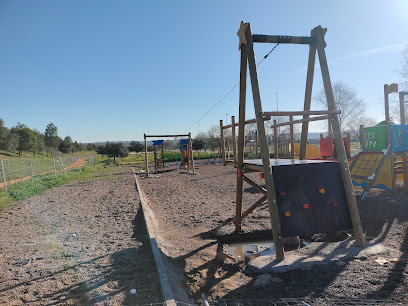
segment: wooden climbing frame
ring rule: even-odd
[[[365,242],[363,234],[345,151],[341,135],[340,126],[332,89],[325,51],[326,44],[323,37],[327,31],[320,26],[313,29],[310,37],[259,35],[252,34],[250,23],[242,23],[238,32],[239,40],[239,48],[241,52],[240,79],[239,112],[237,155],[236,216],[235,223],[237,232],[242,230],[242,219],[248,212],[242,213],[243,182],[245,181],[257,189],[262,188],[263,197],[250,208],[256,206],[266,196],[268,203],[271,221],[273,238],[277,259],[284,259],[281,228],[277,203],[277,199],[269,154],[269,149],[265,129],[265,120],[269,120],[271,116],[291,116],[302,115],[304,118],[284,123],[277,123],[272,127],[302,123],[302,131],[300,151],[300,159],[305,160],[308,129],[309,121],[326,119],[330,121],[332,126],[335,145],[336,145],[341,174],[347,203],[356,240],[358,245],[364,246]],[[263,112],[254,49],[254,43],[268,43],[305,44],[309,45],[309,54],[304,105],[304,112]],[[262,169],[266,188],[261,187],[247,178],[244,174],[247,169],[244,162],[244,142],[246,97],[247,67],[249,68],[252,91],[262,162]],[[319,59],[323,82],[328,105],[328,111],[314,112],[310,110],[316,51]],[[312,115],[321,115],[314,119],[309,117]],[[222,158],[225,162],[225,152]],[[221,138],[223,142],[223,132]],[[221,123],[221,131],[223,130]]]

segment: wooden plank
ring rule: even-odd
[[[236,195],[236,203],[235,226],[235,231],[242,231],[242,211],[243,189],[244,156],[245,140],[245,125],[246,103],[246,94],[247,72],[247,55],[246,46],[241,46],[240,73],[239,101],[239,118],[237,151],[237,172]]]
[[[276,120],[274,120],[274,124],[270,126],[272,128],[284,126],[301,123],[313,121],[326,120],[330,119],[331,117],[331,115],[324,115],[326,116],[321,116],[308,118],[300,119],[286,122],[280,123],[276,123]]]
[[[361,224],[353,187],[342,138],[338,116],[333,114],[332,125],[334,140],[336,145],[338,158],[348,205],[353,226],[353,229],[357,245],[362,246],[366,245]],[[323,82],[329,110],[335,110],[336,108],[330,77],[325,50],[326,44],[324,40],[324,35],[327,29],[323,29],[320,25],[314,29],[317,35],[317,50],[319,59]]]
[[[255,57],[251,32],[250,25],[249,22],[246,30],[248,61],[254,106],[256,116],[257,126],[261,149],[261,154],[265,181],[270,215],[271,220],[272,232],[276,255],[277,260],[284,260],[284,251],[282,241],[282,235],[281,231],[274,184],[272,169],[270,162],[269,149],[267,141],[264,120],[262,116],[262,105],[259,87]]]
[[[233,128],[232,129],[232,135],[233,151],[233,155],[234,167],[236,167],[237,163],[237,150],[236,135],[235,120],[235,116],[231,116],[231,120]]]
[[[264,43],[272,43],[293,44],[315,44],[316,42],[316,38],[314,37],[300,36],[291,36],[269,35],[262,35],[254,34],[253,36],[252,34],[253,42]]]
[[[339,114],[342,112],[338,110],[312,111],[306,110],[308,111],[280,111],[262,112],[263,116],[270,116],[275,117],[282,116],[286,117],[291,116],[295,116],[324,115],[328,115]]]
[[[386,133],[387,147],[391,148],[391,141],[390,122],[389,105],[388,88],[388,84],[384,84],[384,103],[385,111],[386,129]],[[396,193],[395,178],[396,180],[394,166],[393,161],[394,163],[394,158],[392,152],[391,153],[390,157],[391,169],[392,190],[394,198],[396,195]]]
[[[276,120],[273,120],[274,125],[270,127],[273,127],[274,137],[274,157],[275,159],[279,159],[278,142],[278,136],[277,129],[276,124],[277,126]]]
[[[258,200],[251,206],[242,214],[242,219],[249,215],[252,212],[260,205],[266,200],[267,200],[267,196],[265,194],[263,197]]]
[[[266,192],[268,191],[264,188],[260,186],[250,179],[244,175],[243,176],[243,180],[254,188],[258,191],[264,194],[268,193]]]
[[[147,145],[147,136],[148,135],[144,134],[144,141],[145,157],[145,172],[146,176],[149,176],[148,162]]]
[[[292,123],[290,126],[290,158],[293,159],[295,158],[295,154],[294,145],[295,142],[294,137],[294,126]],[[289,116],[289,121],[293,121],[293,116]]]
[[[316,45],[310,45],[309,52],[308,64],[307,73],[305,93],[304,104],[304,112],[309,112],[311,107],[311,101],[313,84],[316,53]],[[301,140],[299,156],[299,159],[302,160],[306,158],[307,141],[308,135],[308,121],[305,121],[302,125]],[[304,113],[303,119],[308,119],[310,114]],[[316,31],[312,30],[311,36],[316,37]]]
[[[403,174],[403,178],[404,194],[408,194],[408,183],[407,156],[407,152],[403,151],[402,153],[401,151],[402,156],[402,160],[403,168],[402,166]],[[407,93],[403,92],[399,92],[399,96],[400,114],[400,123],[401,125],[405,125],[405,111],[404,98]]]
[[[145,133],[145,138],[167,138],[171,137],[169,138],[176,137],[186,137],[190,136],[188,134],[172,135],[146,135]]]
[[[223,127],[223,120],[220,120],[220,130],[221,144],[221,148],[222,160],[224,167],[226,164],[225,141]]]

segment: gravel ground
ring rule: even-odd
[[[398,197],[395,201],[385,192],[372,192],[365,201],[358,203],[363,227],[367,239],[378,241],[391,250],[386,258],[371,257],[354,259],[343,262],[314,267],[307,271],[296,270],[269,277],[267,282],[259,282],[259,275],[248,275],[228,258],[222,243],[243,239],[257,239],[271,236],[268,210],[265,204],[254,213],[244,219],[242,234],[238,235],[234,233],[233,219],[235,211],[235,169],[229,166],[224,167],[219,164],[197,164],[197,175],[185,174],[174,171],[163,173],[140,179],[141,187],[157,220],[160,246],[167,256],[167,260],[185,272],[190,293],[199,302],[201,293],[205,293],[209,300],[252,298],[261,299],[290,298],[373,299],[390,300],[404,304],[408,304],[408,269],[407,265],[408,257],[408,197]],[[246,185],[244,199],[247,207],[260,197],[256,190]],[[259,174],[249,174],[253,180],[260,182]],[[302,237],[310,240],[311,237]]]
[[[131,167],[114,168],[113,173],[105,174],[96,179],[68,184],[48,191],[21,202],[0,213],[0,305],[18,305],[22,304],[39,305],[65,304],[70,305],[112,305],[123,304],[136,305],[162,301],[160,287],[139,201]],[[129,294],[132,288],[136,288],[136,294]]]

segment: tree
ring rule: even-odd
[[[110,157],[114,157],[114,162],[116,162],[116,157],[127,157],[129,153],[128,149],[127,148],[123,143],[119,142],[107,142],[106,145],[106,154]]]
[[[403,79],[403,83],[402,85],[404,89],[404,90],[408,90],[408,46],[407,44],[403,52],[403,58],[402,60],[400,73]]]
[[[144,145],[143,145],[138,141],[131,141],[128,149],[129,149],[130,152],[134,152],[138,153],[144,151]]]
[[[54,152],[58,150],[61,139],[58,135],[58,129],[53,123],[49,123],[46,128],[44,135],[44,141],[47,151],[47,155],[48,157],[48,152]]]
[[[21,152],[24,151],[31,151],[35,152],[36,145],[37,141],[37,137],[34,131],[33,131],[23,124],[19,123],[16,126],[11,129],[11,133],[14,133],[18,135],[18,144],[17,148],[19,155],[20,158],[21,156]]]
[[[192,145],[195,150],[201,150],[203,149],[205,145],[205,141],[204,140],[199,138],[195,138],[194,140],[193,138]]]
[[[7,127],[4,126],[4,122],[3,119],[0,119],[0,149],[3,150],[11,152],[16,150],[18,146],[18,141],[19,139],[18,134],[12,133],[10,131]]]
[[[350,128],[353,123],[358,122],[361,117],[364,116],[365,110],[365,104],[363,99],[359,98],[356,90],[342,81],[338,81],[333,83],[333,90],[334,98],[336,105],[337,109],[342,112],[338,115],[339,120],[340,128],[342,132]],[[324,89],[322,88],[315,98],[316,101],[327,109],[328,105]]]
[[[59,150],[63,153],[69,154],[72,153],[73,142],[71,137],[70,136],[66,136],[62,142],[61,142],[59,146]]]

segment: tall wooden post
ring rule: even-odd
[[[1,164],[2,174],[4,186],[4,190],[7,191],[7,185],[5,173],[3,160],[2,159],[0,160]]]
[[[408,190],[408,184],[407,157],[407,153],[408,152],[404,151],[400,153],[402,153],[403,169],[403,174],[404,190],[404,194],[407,194]],[[408,95],[408,92],[399,92],[400,115],[400,123],[401,125],[405,125],[405,110],[404,99],[405,95]]]
[[[275,125],[277,124],[277,120],[273,120],[274,128],[273,127],[274,137],[274,157],[275,159],[279,159],[278,140],[277,126],[276,128]]]
[[[235,117],[236,116],[231,116],[232,134],[233,152],[233,164],[235,168],[237,165],[237,145],[236,140],[237,142],[236,135]]]
[[[290,158],[293,160],[295,158],[294,143],[295,143],[294,136],[294,126],[292,123],[290,126],[290,144],[291,148],[290,153]],[[293,116],[289,116],[289,120],[290,122],[293,121]]]
[[[247,58],[246,43],[240,46],[241,55],[240,62],[240,76],[239,99],[239,120],[238,131],[237,154],[237,172],[236,195],[236,205],[235,228],[236,231],[242,231],[242,211],[243,189],[243,175],[245,139],[245,125],[246,103],[246,94],[247,72]]]
[[[146,134],[144,134],[144,141],[145,157],[145,172],[146,176],[149,176],[148,161],[147,147],[147,143]]]
[[[363,233],[355,196],[345,151],[342,139],[338,116],[333,114],[332,126],[337,153],[344,186],[354,232],[356,243],[360,246],[365,246],[365,241]],[[317,49],[321,70],[323,82],[329,110],[335,110],[336,108],[330,77],[325,50],[326,44],[324,40],[324,36],[327,30],[322,28],[321,25],[315,28],[317,35]]]
[[[262,113],[263,112],[258,80],[256,63],[251,30],[249,22],[247,24],[246,33],[248,63],[249,67],[253,99],[260,145],[264,176],[267,192],[273,239],[275,248],[276,257],[279,261],[284,259],[284,251],[282,241],[282,235],[280,225],[279,214],[277,206],[276,194],[274,185],[274,181],[272,173],[272,169],[270,161],[269,149],[266,136],[264,119]]]
[[[192,152],[191,151],[192,146],[191,145],[191,133],[189,133],[188,136],[187,154],[187,172],[190,173],[190,161]]]
[[[224,121],[220,120],[220,135],[221,147],[222,161],[224,166],[226,166],[226,164],[225,141],[224,135],[223,122]]]
[[[311,101],[313,84],[314,72],[316,53],[316,45],[309,45],[309,55],[307,73],[306,86],[305,90],[304,111],[309,111],[311,106]],[[306,159],[307,140],[308,134],[308,130],[309,122],[304,122],[302,125],[301,140],[299,156],[300,160]],[[316,37],[316,32],[314,28],[311,32],[311,37]],[[303,117],[304,119],[309,118],[309,115],[304,115]]]

